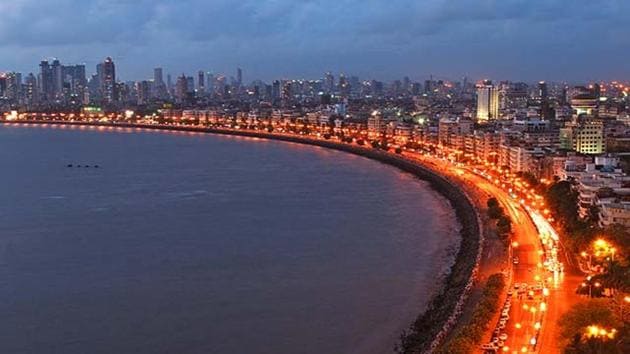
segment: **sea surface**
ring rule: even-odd
[[[125,129],[0,125],[0,353],[250,353],[255,354],[334,353],[391,353],[400,334],[424,308],[458,247],[458,227],[453,210],[428,184],[394,168],[362,157],[310,146],[248,138]]]

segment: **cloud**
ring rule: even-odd
[[[239,64],[253,75],[266,79],[286,75],[315,75],[329,69],[377,75],[390,78],[406,74],[417,77],[431,73],[455,77],[468,73],[472,75],[518,77],[564,76],[568,79],[584,78],[585,74],[607,76],[630,75],[628,66],[619,58],[630,54],[630,22],[625,19],[630,10],[630,2],[621,0],[588,1],[584,0],[387,0],[38,0],[0,1],[0,50],[6,70],[34,70],[40,57],[57,56],[64,60],[92,62],[106,55],[113,55],[121,68],[120,72],[132,78],[140,78],[148,74],[151,66],[162,65],[176,72],[201,69],[230,70]],[[601,53],[615,53],[612,57],[602,58]]]

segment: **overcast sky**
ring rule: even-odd
[[[153,66],[163,66],[166,72],[191,74],[201,69],[233,76],[237,66],[243,67],[245,80],[295,77],[318,78],[327,70],[386,80],[407,75],[413,79],[423,79],[432,73],[435,77],[455,79],[462,77],[525,80],[559,80],[576,81],[600,79],[630,80],[630,0],[191,0],[0,0],[0,70],[36,71],[38,62],[44,58],[57,57],[64,63],[85,63],[93,73],[96,62],[109,55],[115,59],[120,80],[151,78]]]

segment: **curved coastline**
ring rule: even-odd
[[[460,232],[461,240],[455,260],[440,289],[432,298],[423,313],[419,314],[407,332],[403,333],[397,351],[407,353],[431,352],[438,346],[454,324],[467,298],[470,289],[475,278],[483,244],[480,219],[473,202],[461,188],[429,167],[407,159],[401,156],[379,150],[334,141],[313,139],[308,137],[259,131],[235,130],[221,128],[182,126],[168,126],[125,123],[52,121],[27,120],[23,121],[0,121],[3,124],[64,125],[122,128],[135,128],[155,130],[206,133],[276,140],[322,147],[350,153],[372,159],[392,166],[428,182],[432,188],[448,200],[454,210],[461,227]]]

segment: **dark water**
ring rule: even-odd
[[[448,261],[448,249],[457,244],[456,221],[447,203],[423,182],[392,168],[363,158],[324,149],[277,142],[196,134],[143,132],[135,130],[0,126],[0,353],[390,353],[399,334],[422,309]],[[98,164],[100,168],[66,168],[68,164]]]

